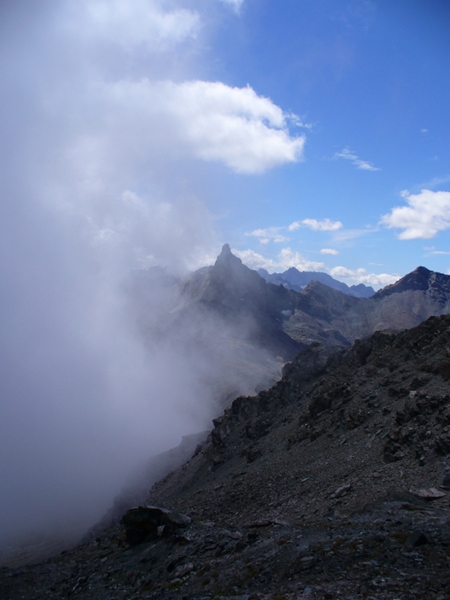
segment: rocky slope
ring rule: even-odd
[[[334,352],[328,347],[316,343],[285,367],[283,377],[272,389],[254,396],[237,398],[218,420],[205,444],[197,448],[189,461],[153,487],[147,502],[186,514],[187,518],[153,508],[128,512],[122,522],[96,535],[77,548],[38,565],[0,571],[0,597],[7,599],[179,599],[289,600],[294,598],[423,599],[444,600],[448,598],[450,553],[450,316],[433,317],[414,329],[397,333],[379,332],[346,350]]]

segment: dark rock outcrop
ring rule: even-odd
[[[450,291],[450,276],[444,274],[431,271],[424,267],[420,266],[403,277],[395,283],[380,290],[375,294],[375,299],[381,299],[393,294],[397,294],[408,291],[421,291],[434,302],[449,307]]]

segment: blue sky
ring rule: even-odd
[[[242,177],[228,181],[215,210],[226,215],[219,224],[222,233],[250,264],[258,265],[257,253],[275,267],[281,251],[288,248],[304,257],[304,268],[326,269],[337,275],[354,273],[357,280],[371,279],[378,286],[389,282],[389,277],[378,279],[371,274],[402,275],[420,265],[446,273],[450,265],[449,227],[450,217],[450,179],[449,118],[450,8],[443,2],[321,1],[315,2],[287,1],[275,2],[244,0],[238,13],[227,16],[212,49],[218,60],[211,63],[211,78],[218,77],[230,85],[243,86],[247,84],[287,112],[295,113],[306,127],[290,127],[291,135],[305,135],[303,158],[242,181]],[[321,231],[301,223],[309,219],[343,224],[339,229]],[[291,232],[288,227],[296,221],[303,225]],[[396,208],[411,206],[409,214]]]

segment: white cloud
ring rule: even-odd
[[[120,45],[128,49],[134,46],[144,46],[153,51],[163,50],[189,37],[196,37],[200,24],[200,19],[197,12],[185,9],[163,10],[159,1],[152,0],[86,0],[69,3],[69,9],[61,20],[60,25],[65,30],[78,38],[91,39],[97,43],[103,41]]]
[[[245,173],[256,173],[287,162],[294,162],[301,159],[305,140],[303,136],[292,138],[287,130],[286,119],[281,109],[266,98],[258,96],[250,87],[242,88],[233,88],[219,82],[194,81],[183,84],[171,89],[174,95],[170,106],[174,116],[179,118],[187,139],[189,140],[198,156],[206,160],[220,160],[236,172]]]
[[[282,235],[281,236],[280,231],[285,228],[277,227],[271,227],[273,228],[258,229],[253,231],[245,234],[248,236],[256,237],[260,243],[265,245],[272,241],[276,243],[280,243],[284,242],[289,239]]]
[[[383,287],[389,284],[395,283],[399,278],[398,276],[384,273],[381,274],[367,273],[366,269],[360,268],[355,270],[349,269],[343,266],[338,266],[329,270],[330,275],[337,278],[348,278],[352,280],[352,282],[359,283],[376,287]]]
[[[342,158],[348,160],[358,168],[358,169],[370,171],[379,171],[380,169],[374,166],[370,163],[361,159],[347,147],[340,152],[335,154],[334,158]]]
[[[260,268],[266,269],[269,272],[283,272],[292,267],[296,268],[300,271],[317,271],[326,272],[338,279],[346,279],[348,284],[357,284],[361,283],[378,288],[394,283],[399,279],[399,276],[385,273],[368,273],[365,268],[351,269],[344,266],[337,266],[330,269],[322,262],[311,261],[307,259],[298,252],[294,251],[290,248],[283,248],[278,254],[276,259],[268,258],[250,249],[241,251],[232,249],[232,252],[242,260],[248,267],[256,270]]]
[[[300,271],[320,270],[325,268],[325,264],[323,262],[311,261],[303,257],[300,253],[293,250],[289,248],[285,248],[281,250],[278,256],[278,260],[282,270],[286,270],[291,267],[295,267]]]
[[[320,250],[320,253],[324,255],[338,255],[339,253],[337,250],[329,248],[324,248]]]
[[[283,248],[280,252],[275,260],[265,257],[249,249],[243,251],[233,250],[233,253],[237,256],[249,267],[253,269],[263,268],[270,272],[283,272],[291,267],[295,267],[300,271],[325,270],[325,263],[310,261],[297,252],[289,248]]]
[[[244,0],[219,0],[225,4],[230,5],[236,13],[240,13],[240,9],[244,2]]]
[[[315,231],[335,231],[339,229],[344,225],[339,221],[332,221],[327,218],[321,221],[314,219],[305,219],[301,221],[296,221],[292,223],[288,226],[289,231],[293,231],[298,229],[302,227],[302,226],[307,227]]]
[[[424,188],[419,194],[411,194],[406,190],[402,194],[409,206],[394,207],[389,214],[383,216],[380,223],[389,228],[393,228],[404,229],[397,237],[402,240],[415,239],[431,239],[439,232],[450,228],[450,192],[442,191],[435,192]]]
[[[122,81],[105,87],[105,94],[110,94],[116,110],[122,111],[122,120],[128,128],[128,135],[133,132],[158,154],[164,153],[172,158],[179,154],[189,154],[206,161],[220,161],[237,173],[259,173],[284,163],[301,160],[305,141],[304,136],[291,137],[287,128],[286,117],[282,110],[269,99],[257,95],[251,87],[235,88],[219,82],[191,81],[179,84],[169,81],[152,82],[145,79],[138,82]],[[160,131],[159,135],[154,136],[155,129]]]

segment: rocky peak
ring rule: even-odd
[[[241,259],[232,254],[231,249],[228,243],[223,245],[221,252],[217,258],[215,265],[228,264],[232,264],[241,265],[242,263]]]
[[[431,271],[422,266],[418,266],[415,270],[401,278],[395,283],[387,286],[375,294],[374,298],[378,299],[383,298],[392,294],[410,291],[422,291],[431,296],[437,301],[444,304],[448,303],[450,291],[450,276],[440,273]]]

